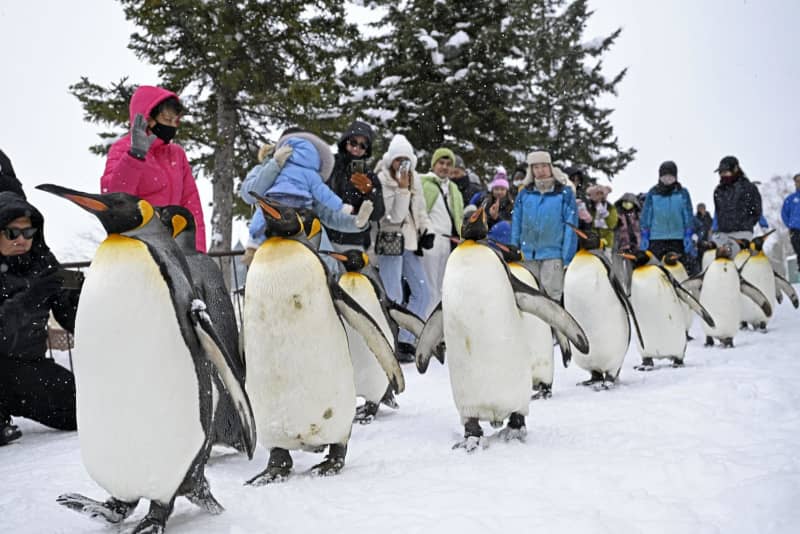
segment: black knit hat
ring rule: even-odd
[[[734,156],[726,156],[721,159],[718,168],[713,172],[721,172],[726,171],[731,172],[735,172],[739,165],[738,159]]]
[[[667,175],[676,176],[677,178],[678,172],[677,165],[672,161],[664,161],[659,167],[659,177]]]

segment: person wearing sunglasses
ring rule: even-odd
[[[22,197],[12,192],[0,192],[0,446],[20,438],[21,432],[11,421],[12,416],[26,417],[50,427],[62,430],[76,430],[75,385],[72,373],[51,359],[46,358],[47,346],[47,323],[51,311],[59,323],[69,331],[73,331],[82,275],[71,276],[73,284],[68,288],[58,262],[45,243],[43,233],[43,218],[39,211]]]
[[[375,173],[367,169],[367,163],[372,154],[372,145],[375,131],[366,123],[361,121],[354,121],[345,130],[338,140],[333,170],[328,183],[333,192],[343,200],[345,204],[352,206],[354,214],[358,214],[364,201],[371,200],[373,209],[368,221],[379,222],[385,213],[381,182]],[[355,248],[366,250],[370,247],[370,224],[367,224],[361,231],[353,233],[339,231],[326,225],[326,230],[334,250],[340,252]]]

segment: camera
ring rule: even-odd
[[[350,162],[350,175],[357,174],[367,174],[367,165],[365,160],[354,160]]]

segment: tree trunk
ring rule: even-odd
[[[231,251],[233,194],[233,187],[235,171],[234,156],[236,115],[235,111],[234,98],[221,87],[217,97],[217,146],[214,154],[213,193],[213,207],[211,225],[211,251]],[[226,283],[230,288],[231,268],[231,261],[227,258],[220,262]]]

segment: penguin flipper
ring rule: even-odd
[[[564,367],[567,368],[571,360],[572,353],[570,344],[568,338],[559,330],[555,328],[551,327],[551,330],[557,341],[562,355],[562,362]]]
[[[800,308],[800,302],[797,294],[790,282],[779,274],[778,273],[774,273],[777,291],[776,292],[779,304],[782,300],[782,297],[781,293],[785,293],[790,299],[795,309]]]
[[[682,282],[680,284],[696,298],[699,298],[700,291],[702,287],[703,278],[702,274],[693,276]]]
[[[354,329],[361,335],[371,352],[375,356],[385,373],[394,392],[401,393],[405,390],[405,380],[392,346],[386,338],[375,320],[366,312],[362,306],[345,292],[335,281],[330,285],[333,302],[340,316]]]
[[[444,365],[444,355],[436,352],[436,349],[444,337],[442,303],[440,302],[430,315],[417,339],[416,352],[416,365],[420,374],[424,374],[428,367],[431,355],[435,355],[440,361]]]
[[[628,315],[632,320],[638,339],[642,348],[646,347],[642,333],[632,305],[624,287],[617,277],[613,273],[613,271],[609,271],[609,279],[613,289]]]
[[[415,337],[419,338],[425,325],[424,321],[414,313],[390,300],[388,302],[388,309],[390,317],[401,327],[412,333]]]
[[[577,321],[560,304],[541,292],[529,286],[515,277],[506,267],[507,274],[513,290],[518,308],[524,312],[530,313],[561,332],[583,353],[589,353],[589,341],[584,331]]]
[[[246,393],[243,382],[236,372],[238,366],[234,356],[228,353],[220,339],[208,315],[205,304],[201,300],[197,299],[192,302],[190,315],[194,330],[207,357],[217,370],[222,383],[228,392],[238,415],[242,429],[242,434],[248,456],[252,460],[256,444],[256,427],[252,409],[249,398]]]
[[[763,312],[768,317],[772,317],[772,308],[766,296],[755,286],[743,278],[740,278],[740,292],[754,302]]]
[[[690,309],[696,313],[710,327],[715,327],[715,323],[713,318],[710,314],[686,286],[686,282],[682,283],[678,282],[674,277],[670,276],[670,280],[675,290],[677,297],[682,301],[688,305]]]

